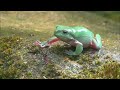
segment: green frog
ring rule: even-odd
[[[65,42],[70,45],[76,48],[75,51],[69,50],[67,51],[66,49],[65,53],[69,55],[79,55],[83,50],[83,48],[92,48],[98,50],[100,50],[102,46],[101,36],[98,34],[96,34],[95,38],[93,32],[82,26],[69,26],[57,25],[55,30],[54,32],[54,36],[46,41],[42,42],[38,41],[37,40],[34,44],[41,47],[41,48],[50,47],[53,43],[61,40],[61,41]]]

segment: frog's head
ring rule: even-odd
[[[54,33],[55,36],[63,41],[65,41],[66,42],[71,40],[74,39],[72,35],[72,29],[71,28],[67,26],[58,25],[57,24],[56,29]]]

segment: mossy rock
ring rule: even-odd
[[[22,57],[22,55],[20,49],[23,48],[22,45],[22,38],[21,38],[17,36],[11,36],[13,37],[8,37],[0,38],[0,63],[1,61],[0,66],[0,78],[3,79],[10,79],[10,78],[12,79],[19,78],[20,74],[27,68],[27,66],[24,62],[21,57]]]

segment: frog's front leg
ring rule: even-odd
[[[53,37],[47,40],[48,41],[41,42],[37,40],[34,44],[34,45],[39,46],[42,48],[49,47],[50,46],[55,42],[59,41],[60,39],[56,37]]]
[[[71,55],[79,55],[83,50],[83,44],[80,42],[76,40],[74,41],[72,41],[71,40],[70,45],[75,46],[76,46],[76,48],[74,52],[70,50],[69,51],[65,51],[66,54]]]
[[[98,34],[97,33],[95,38],[93,38],[93,39],[90,46],[91,47],[98,50],[101,49],[102,45],[101,36]]]

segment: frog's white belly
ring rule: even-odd
[[[71,45],[71,46],[75,46],[75,47],[79,44],[80,44],[84,47],[82,48],[86,48],[89,47],[91,42],[92,42],[92,38],[87,36],[81,36],[83,37],[79,37],[78,39],[69,40],[67,41],[63,41],[65,42]]]
[[[79,43],[80,44],[84,47],[82,48],[85,48],[89,47],[90,44],[88,43],[89,44],[85,43],[82,43],[76,40],[71,40],[70,42],[66,42],[72,46],[76,47]]]

